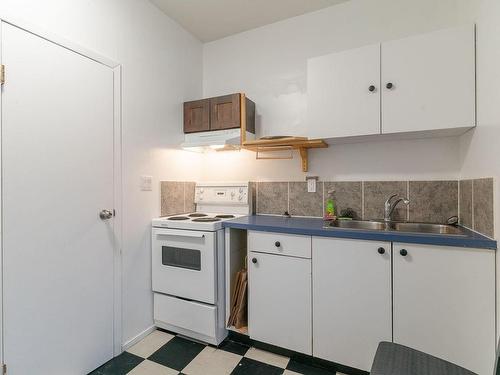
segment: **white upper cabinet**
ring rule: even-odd
[[[332,138],[398,133],[431,132],[448,129],[457,134],[475,126],[475,34],[474,25],[465,27],[453,28],[313,58],[307,60],[308,88],[307,128],[304,133],[309,137]]]
[[[391,133],[422,131],[475,126],[475,34],[473,26],[444,30],[394,41],[383,43],[381,49],[382,62],[381,66],[382,98],[382,133]]]
[[[356,49],[314,58],[308,60],[307,72],[308,100],[308,114],[306,135],[310,137],[327,138],[356,136],[380,133],[380,45],[376,44]]]

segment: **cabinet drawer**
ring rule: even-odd
[[[311,258],[311,236],[306,236],[268,232],[264,232],[248,231],[248,251],[262,252],[264,253],[279,254],[304,258]]]
[[[163,323],[199,333],[209,337],[215,336],[216,332],[216,307],[212,305],[208,305],[192,301],[189,301],[161,294],[154,293],[154,320]]]

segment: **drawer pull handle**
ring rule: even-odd
[[[407,256],[408,252],[406,249],[402,249],[401,248],[400,253],[402,256]]]
[[[257,258],[252,258],[252,263],[256,264],[257,262]]]
[[[276,247],[281,247],[281,245],[279,241],[276,241],[275,244]]]
[[[383,247],[379,247],[378,249],[378,253],[382,255],[385,253],[385,249]]]

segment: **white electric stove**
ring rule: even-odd
[[[196,212],[158,218],[152,220],[152,281],[154,297],[154,321],[157,326],[198,340],[217,345],[227,336],[224,319],[225,310],[224,253],[224,232],[222,226],[223,221],[251,214],[251,194],[248,183],[198,183],[195,188],[195,196]]]

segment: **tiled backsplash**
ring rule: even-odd
[[[195,189],[195,182],[166,181],[161,181],[161,216],[171,215],[189,212],[193,212],[195,209],[194,199]]]
[[[257,182],[251,183],[254,198],[254,211],[259,214],[282,215],[286,210],[293,216],[301,216],[322,217],[325,209],[325,202],[332,190],[337,214],[348,207],[354,211],[356,219],[383,219],[384,202],[393,193],[410,199],[410,205],[399,204],[393,215],[394,220],[407,220],[421,222],[445,223],[450,216],[459,215],[462,225],[494,238],[493,187],[493,178],[471,180],[419,181],[344,181],[318,182],[316,193],[307,193],[307,182]],[[194,183],[163,181],[161,185],[161,215],[169,215],[194,211]]]
[[[493,190],[493,178],[477,179],[476,180],[412,181],[318,182],[316,193],[307,193],[307,182],[256,182],[256,213],[261,214],[271,214],[278,215],[288,211],[291,215],[321,217],[325,209],[325,202],[328,196],[328,192],[333,190],[337,213],[341,213],[343,209],[350,208],[354,211],[356,219],[379,219],[384,217],[384,202],[393,193],[410,199],[410,203],[407,207],[402,204],[398,206],[393,215],[394,220],[407,220],[419,222],[445,223],[450,216],[459,215],[463,225],[491,237],[494,237]]]
[[[493,189],[494,183],[492,178],[482,178],[484,179],[464,180],[460,181],[460,218],[462,225],[473,229],[490,237],[494,237],[494,196]]]

